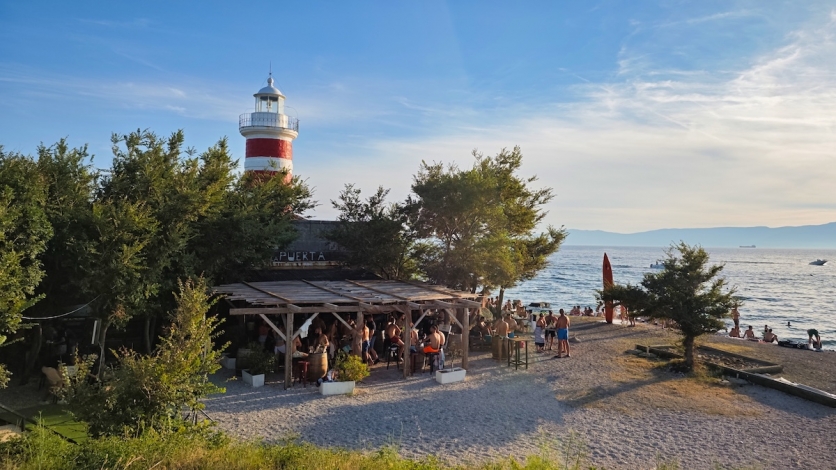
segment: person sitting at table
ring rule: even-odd
[[[757,341],[757,339],[754,334],[753,327],[750,325],[746,331],[744,333],[743,338],[745,339]]]
[[[402,357],[403,353],[404,344],[401,338],[402,331],[394,320],[387,324],[385,331],[385,337],[389,340],[391,344],[397,345],[399,349],[398,351],[399,353],[398,358]]]
[[[779,340],[778,339],[777,335],[773,334],[773,332],[771,328],[763,335],[763,341],[769,343],[776,342]]]
[[[277,353],[286,354],[286,342],[280,337],[276,339],[276,345],[273,352]],[[293,340],[293,346],[295,351],[299,351],[301,349],[302,345],[300,338],[297,335]],[[287,334],[282,326],[281,332],[286,336]]]
[[[439,331],[437,326],[434,323],[430,328],[430,332],[425,341],[425,345],[422,352],[426,355],[433,354],[439,354],[445,342],[444,334]],[[434,368],[438,368],[437,364]]]

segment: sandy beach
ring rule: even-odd
[[[269,377],[267,386],[255,390],[238,381],[226,381],[230,374],[225,371],[215,378],[227,386],[227,394],[207,399],[207,411],[227,432],[245,439],[262,438],[268,441],[296,438],[319,445],[371,450],[386,445],[394,445],[406,457],[436,456],[452,463],[481,462],[500,456],[521,457],[546,452],[559,457],[565,445],[581,446],[587,463],[608,468],[651,468],[659,458],[679,461],[683,468],[709,468],[717,464],[734,467],[797,468],[833,462],[836,410],[755,385],[718,384],[716,380],[699,380],[672,373],[653,362],[624,353],[636,344],[674,343],[676,335],[657,327],[643,325],[633,328],[573,318],[579,343],[573,344],[572,358],[553,359],[551,354],[531,354],[535,362],[526,370],[513,370],[491,359],[489,353],[472,353],[466,382],[440,386],[426,373],[403,381],[393,367],[388,371],[380,363],[354,396],[322,397],[314,385],[284,391],[278,377]],[[784,364],[786,378],[836,393],[836,352],[816,353],[712,337],[705,340],[717,347]]]

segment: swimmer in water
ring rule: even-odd
[[[787,327],[791,327],[791,323],[789,320],[787,323]]]

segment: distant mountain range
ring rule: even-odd
[[[728,227],[681,229],[663,229],[626,234],[593,230],[583,230],[569,229],[566,245],[665,247],[683,240],[689,244],[698,244],[704,247],[728,247],[755,246],[759,248],[824,248],[836,249],[836,222],[828,224],[784,227]]]

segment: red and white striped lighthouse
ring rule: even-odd
[[[267,175],[283,170],[288,171],[285,181],[290,181],[292,174],[292,142],[298,135],[298,119],[284,115],[284,101],[285,97],[274,85],[271,73],[266,86],[254,94],[255,100],[255,111],[251,113],[245,113],[239,116],[239,131],[246,139],[245,163],[244,168],[246,172],[254,172]]]

